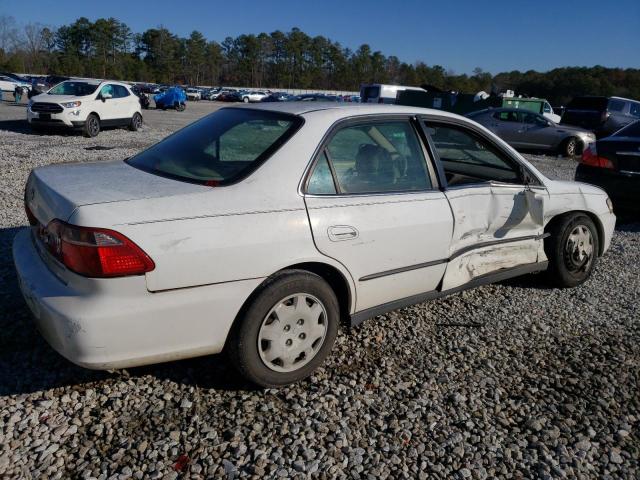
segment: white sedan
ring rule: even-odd
[[[57,351],[76,364],[95,369],[120,368],[228,351],[242,375],[264,387],[288,384],[309,376],[330,352],[340,324],[351,325],[401,307],[511,277],[547,270],[551,281],[561,287],[577,286],[589,278],[599,257],[608,249],[615,221],[610,200],[601,189],[581,183],[548,180],[503,141],[475,122],[441,111],[389,105],[353,105],[289,102],[222,108],[126,161],[39,167],[30,174],[25,190],[25,207],[32,227],[18,232],[12,248],[22,291],[43,336]]]

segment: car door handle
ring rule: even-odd
[[[359,235],[358,231],[354,227],[342,225],[336,226],[330,226],[328,229],[328,236],[330,240],[335,242],[340,241],[351,240],[357,238]]]

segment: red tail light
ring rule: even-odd
[[[154,269],[155,265],[151,258],[133,242],[123,235],[113,230],[74,226],[56,219],[40,230],[40,236],[49,252],[69,269],[81,275],[89,277],[118,277],[143,274]]]
[[[596,144],[592,144],[583,151],[580,162],[586,165],[602,168],[609,169],[614,169],[614,165],[608,158],[604,157],[598,155],[597,150]]]

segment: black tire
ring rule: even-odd
[[[325,280],[315,274],[300,270],[287,270],[276,274],[264,282],[241,313],[230,333],[227,345],[227,351],[232,362],[241,374],[248,380],[260,386],[269,388],[278,387],[297,382],[309,376],[323,362],[330,352],[337,335],[340,317],[339,306],[335,293]],[[261,351],[264,347],[259,341],[260,332],[271,311],[284,300],[297,294],[313,296],[325,309],[319,318],[323,319],[325,331],[322,343],[316,345],[317,350],[311,360],[292,371],[275,371],[277,360],[273,361],[271,368],[261,356]],[[294,329],[288,333],[281,333],[282,342],[291,342],[287,336],[294,338],[298,327],[294,325]],[[283,332],[291,329],[283,320]],[[280,325],[281,320],[276,320],[274,324]],[[305,362],[305,356],[298,357]]]
[[[91,138],[95,137],[99,134],[100,130],[100,123],[99,119],[97,115],[92,113],[88,115],[83,128],[83,135],[86,137]]]
[[[596,264],[599,251],[599,238],[597,229],[593,221],[587,215],[580,213],[572,213],[553,220],[548,231],[550,235],[545,241],[545,252],[549,261],[549,266],[547,273],[549,280],[555,285],[562,288],[569,287],[574,287],[583,283],[589,278]],[[587,229],[591,240],[591,254],[583,259],[580,258],[575,249],[576,244],[571,238],[573,233],[582,229]]]
[[[565,157],[572,158],[576,156],[579,152],[579,140],[575,137],[570,137],[565,140],[562,147],[561,152]]]
[[[186,109],[186,105],[185,103],[177,102],[175,106],[176,111],[182,112],[183,111]]]
[[[135,112],[131,119],[128,127],[130,131],[137,131],[141,128],[143,121],[142,115],[138,112]]]

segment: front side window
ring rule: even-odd
[[[432,185],[428,173],[425,158],[414,130],[408,122],[400,121],[365,124],[343,128],[334,135],[325,148],[326,160],[330,162],[335,176],[335,186],[339,193],[372,193],[417,191],[431,189]],[[311,187],[317,188],[321,181],[323,185],[329,185],[327,180],[320,180],[326,177],[327,169],[320,158],[310,179],[308,192],[313,193]]]
[[[103,96],[109,97],[114,97],[114,86],[109,84],[103,86],[100,90],[100,95]]]
[[[488,141],[464,128],[455,126],[432,124],[427,124],[427,130],[432,140],[444,170],[448,185],[452,186],[483,183],[493,181],[518,184],[522,183],[520,178],[518,165],[498,152]]]
[[[155,174],[212,186],[225,185],[245,177],[265,161],[282,145],[289,139],[302,124],[303,120],[297,116],[266,111],[244,109],[224,108],[190,125],[128,160],[130,165]]]
[[[630,114],[636,117],[640,118],[640,103],[634,103],[631,103],[630,110]]]
[[[64,95],[83,96],[90,95],[95,92],[98,86],[97,84],[93,83],[74,81],[66,81],[57,85],[51,89],[48,93],[50,95]]]
[[[546,120],[542,116],[531,113],[529,113],[524,115],[524,123],[541,127],[545,127],[549,125],[548,124]]]

